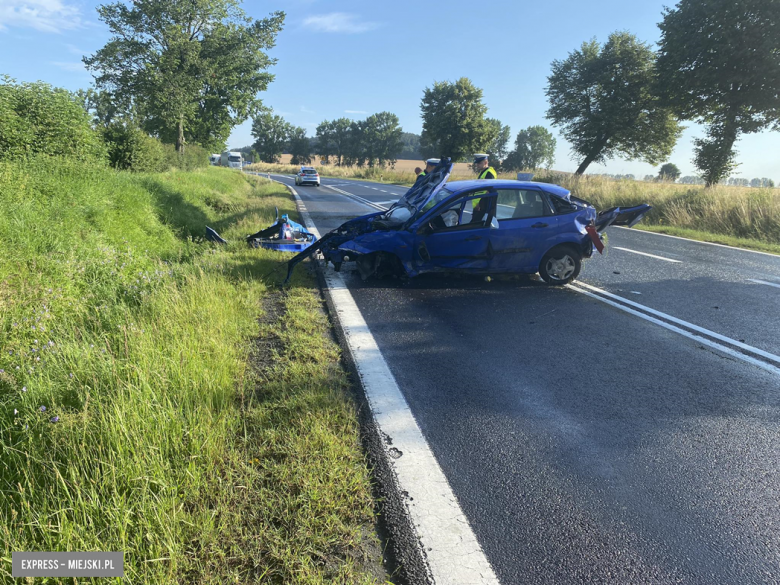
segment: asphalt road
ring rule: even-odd
[[[571,289],[548,287],[536,278],[509,281],[424,275],[403,286],[395,281],[367,282],[346,274],[350,290],[489,559],[502,583],[780,583],[780,375],[676,332]],[[580,281],[677,320],[771,354],[780,355],[780,258],[630,230],[611,229],[609,253],[585,262]],[[322,179],[323,186],[297,188],[321,234],[351,218],[396,200],[406,189],[360,181]],[[771,363],[772,359],[753,354],[752,360]]]

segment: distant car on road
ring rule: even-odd
[[[319,187],[320,185],[320,176],[314,167],[306,166],[302,166],[300,170],[296,175],[295,180],[295,184],[298,185],[313,184]]]
[[[209,157],[209,161],[211,165],[216,166],[220,165],[221,155],[219,154],[211,154]]]
[[[614,208],[598,213],[590,203],[572,196],[569,191],[557,185],[513,180],[472,180],[447,183],[452,166],[448,159],[443,159],[436,169],[413,187],[388,210],[356,218],[345,223],[289,262],[288,278],[297,263],[318,250],[339,270],[344,261],[355,261],[363,280],[373,276],[393,275],[411,277],[430,272],[457,272],[473,274],[539,274],[547,284],[564,285],[576,279],[580,272],[583,259],[592,257],[594,248],[601,252],[605,244],[602,232],[610,225],[633,227],[651,208],[645,204],[628,208]]]

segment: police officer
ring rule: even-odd
[[[426,167],[419,176],[424,176],[428,174],[433,171],[436,166],[440,163],[440,159],[432,158],[426,159]]]
[[[478,174],[478,179],[497,179],[497,174],[495,170],[489,163],[489,158],[487,154],[473,154],[473,161],[475,170]],[[477,223],[483,220],[484,214],[488,212],[489,199],[486,198],[482,199],[473,199],[472,203],[474,207],[471,223]],[[486,193],[486,191],[475,193],[479,195]]]

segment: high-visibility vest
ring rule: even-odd
[[[418,176],[425,176],[426,174],[424,170],[423,171],[422,170]]]
[[[493,167],[489,166],[480,173],[477,179],[497,179],[497,174]],[[472,199],[472,204],[475,209],[481,200],[476,199]],[[475,192],[475,195],[482,195],[488,192],[486,191]]]
[[[489,166],[478,176],[478,179],[495,179],[497,178],[497,174],[493,167]]]

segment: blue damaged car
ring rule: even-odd
[[[480,275],[515,274],[539,274],[544,281],[553,285],[566,285],[578,276],[583,259],[591,257],[595,248],[600,252],[604,249],[603,232],[609,225],[634,226],[651,208],[647,205],[625,208],[614,208],[598,213],[592,205],[571,195],[565,188],[551,184],[510,180],[475,180],[447,182],[452,168],[451,160],[444,158],[433,172],[419,180],[402,198],[386,211],[358,217],[343,224],[289,262],[288,278],[296,264],[318,250],[339,271],[343,262],[354,261],[363,279],[392,275],[411,277],[432,272],[456,272]]]

